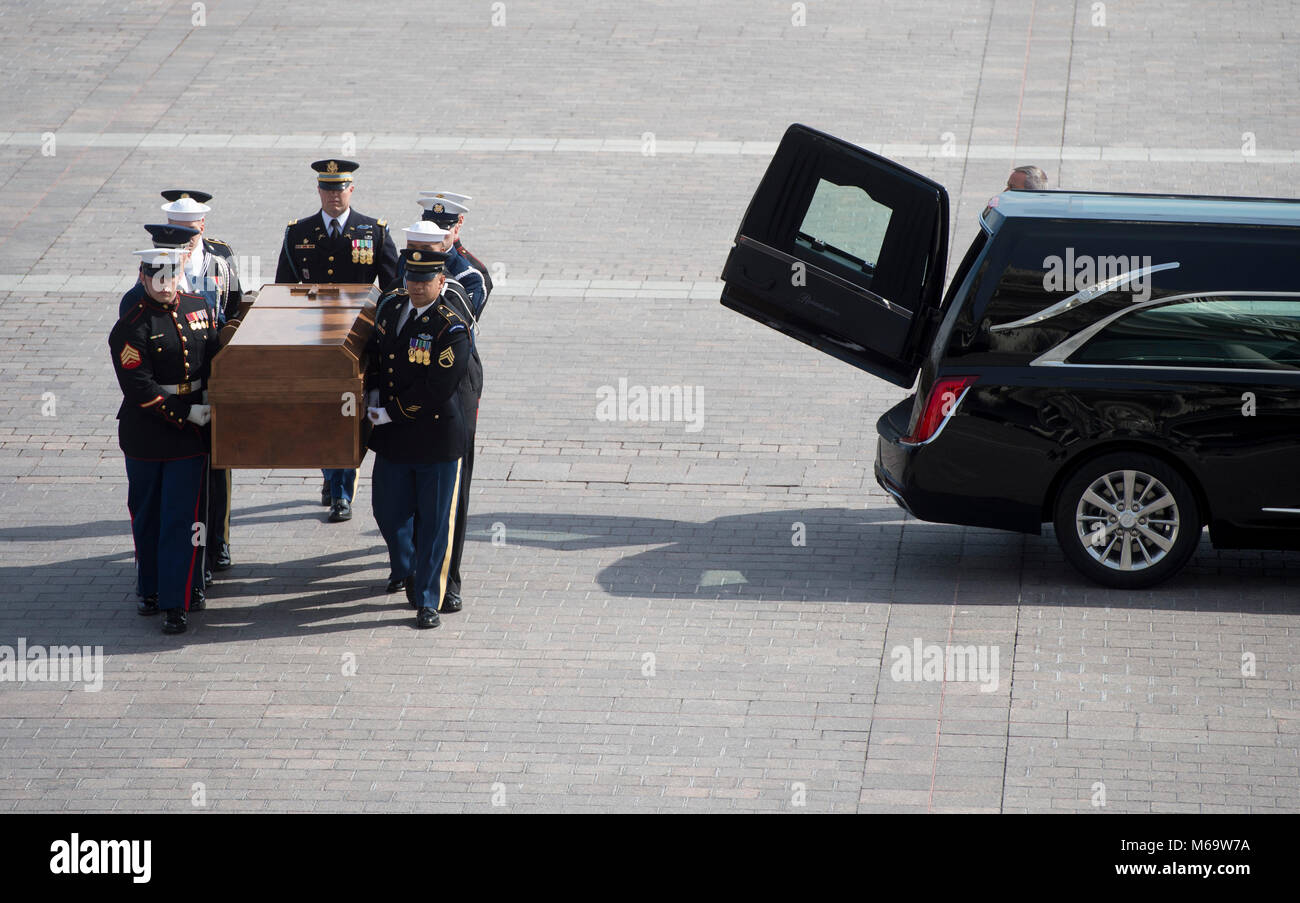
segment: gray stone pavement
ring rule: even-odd
[[[1300,16],[1292,3],[1105,4],[1104,26],[1090,2],[808,3],[806,26],[792,26],[791,3],[534,3],[466,4],[453,20],[415,3],[357,18],[354,4],[212,0],[196,26],[191,3],[4,4],[0,24],[9,52],[0,63],[0,375],[0,643],[103,645],[103,690],[91,693],[75,682],[0,682],[0,810],[621,811],[1293,811],[1300,809],[1299,556],[1203,549],[1183,576],[1153,591],[1119,594],[1081,582],[1051,539],[914,522],[873,485],[874,420],[904,393],[720,308],[716,280],[745,206],[784,127],[795,120],[877,147],[945,184],[953,195],[955,258],[973,234],[977,211],[1015,163],[1038,162],[1065,187],[1292,196],[1300,166]],[[161,187],[198,186],[216,194],[208,229],[272,274],[283,223],[316,209],[309,160],[342,153],[347,132],[356,140],[356,208],[399,226],[417,218],[416,190],[447,187],[476,197],[465,242],[504,278],[487,311],[481,345],[487,375],[467,558],[466,611],[418,633],[403,600],[382,595],[387,566],[363,481],[355,520],[328,525],[310,471],[238,471],[232,541],[236,563],[179,639],[134,614],[132,550],[114,416],[119,398],[104,340]],[[618,383],[702,387],[701,428],[687,422],[607,422],[596,417],[599,392]],[[894,650],[914,645],[981,645],[997,651],[996,682],[900,679]]]

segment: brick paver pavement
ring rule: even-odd
[[[904,393],[720,308],[716,281],[740,217],[784,127],[797,120],[876,147],[944,183],[953,195],[955,257],[971,238],[978,210],[1015,163],[1040,162],[1056,186],[1289,196],[1300,173],[1300,16],[1292,3],[1104,4],[1038,0],[931,4],[816,2],[796,26],[791,3],[472,3],[452,19],[407,3],[358,21],[354,4],[213,0],[204,6],[143,0],[130,4],[8,4],[0,14],[8,54],[0,64],[0,374],[0,644],[104,646],[103,689],[88,693],[77,682],[0,682],[0,810],[278,810],[1267,811],[1300,809],[1297,605],[1300,558],[1286,553],[1215,552],[1206,545],[1182,577],[1150,592],[1114,593],[1080,581],[1051,539],[915,522],[873,485],[874,420]],[[179,639],[133,613],[132,555],[106,334],[161,187],[194,186],[216,194],[208,227],[271,276],[284,223],[316,209],[309,161],[330,154],[361,161],[355,207],[399,226],[417,218],[416,190],[445,187],[475,196],[465,242],[499,277],[480,340],[486,373],[467,560],[466,610],[418,633],[402,597],[384,597],[385,553],[369,515],[368,461],[353,522],[327,525],[311,471],[239,471],[235,477],[232,568]],[[641,423],[597,419],[599,397],[618,384],[700,388],[699,419]],[[979,645],[997,653],[996,681],[904,680],[894,651],[916,645]]]

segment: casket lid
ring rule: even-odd
[[[256,306],[260,308],[313,308],[350,307],[359,308],[374,304],[380,295],[379,290],[372,284],[276,284],[263,285],[257,294]]]

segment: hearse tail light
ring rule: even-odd
[[[966,392],[978,379],[974,376],[956,376],[937,379],[932,386],[926,400],[922,414],[913,432],[899,440],[905,444],[923,444],[937,436],[943,425],[959,403]]]

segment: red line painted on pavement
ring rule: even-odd
[[[1017,107],[1017,114],[1015,130],[1013,140],[1012,166],[1016,165],[1015,160],[1019,137],[1028,67],[1037,0],[1033,0],[1027,33],[1022,76]]]
[[[932,760],[932,769],[931,782],[927,804],[927,811],[933,811],[933,797],[935,786],[940,745],[944,705],[946,693],[947,677],[947,669],[946,664],[948,660],[947,650],[951,648],[960,582],[954,588],[953,602],[950,611],[950,620],[947,637],[944,648],[944,658],[942,670],[941,693],[938,717],[936,727],[935,745]]]

